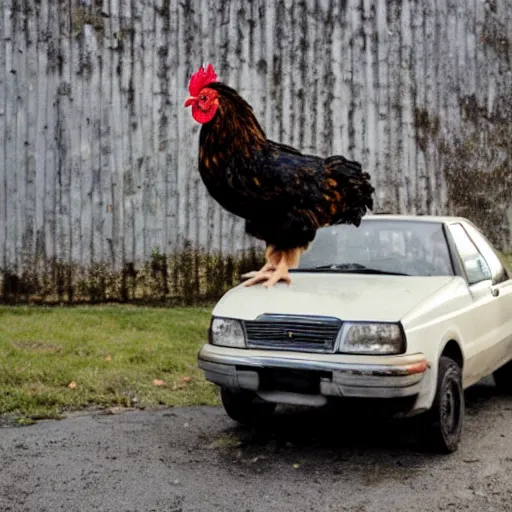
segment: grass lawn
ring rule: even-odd
[[[108,407],[113,406],[140,407],[210,404],[218,403],[216,388],[205,381],[196,365],[197,352],[206,339],[210,310],[205,308],[149,308],[125,306],[55,307],[21,307],[0,307],[0,415],[7,415],[22,423],[37,419],[59,417],[66,411],[92,406]]]

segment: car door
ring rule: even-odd
[[[485,258],[490,267],[492,278],[492,293],[495,297],[499,307],[499,321],[497,338],[499,340],[495,347],[495,369],[501,366],[512,359],[512,280],[509,272],[504,265],[493,246],[477,228],[470,224],[466,226],[467,232],[482,254]]]
[[[472,336],[464,341],[465,363],[465,380],[474,382],[492,372],[496,364],[497,348],[502,340],[503,333],[500,327],[502,317],[500,300],[493,294],[492,273],[488,263],[468,234],[464,226],[460,222],[449,225],[449,230],[460,258],[465,273],[472,302],[463,316],[463,321],[471,323]]]

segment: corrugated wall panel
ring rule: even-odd
[[[176,0],[5,0],[0,7],[0,257],[4,299],[80,300],[176,298],[191,301],[219,295],[241,270],[257,265],[261,246],[244,234],[244,222],[224,212],[207,194],[196,169],[199,127],[183,107],[189,76],[203,62],[213,62],[222,80],[237,88],[252,105],[270,137],[316,154],[340,153],[362,161],[376,185],[376,210],[409,213],[461,213],[480,223],[503,248],[510,249],[512,208],[511,150],[512,130],[512,5],[510,1],[346,0],[233,0],[180,2]]]

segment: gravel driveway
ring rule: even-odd
[[[406,422],[386,424],[378,420],[363,424],[351,417],[322,410],[285,409],[278,414],[274,423],[263,431],[238,428],[219,408],[201,407],[140,412],[78,415],[62,421],[45,421],[29,427],[0,427],[0,511],[67,511],[151,512],[208,511],[356,511],[360,512],[456,510],[485,511],[512,511],[512,397],[497,396],[492,382],[474,387],[467,392],[467,415],[463,442],[458,452],[448,457],[421,453]]]

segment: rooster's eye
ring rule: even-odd
[[[206,101],[206,99],[207,99],[205,95],[200,95],[199,97],[200,101]]]

